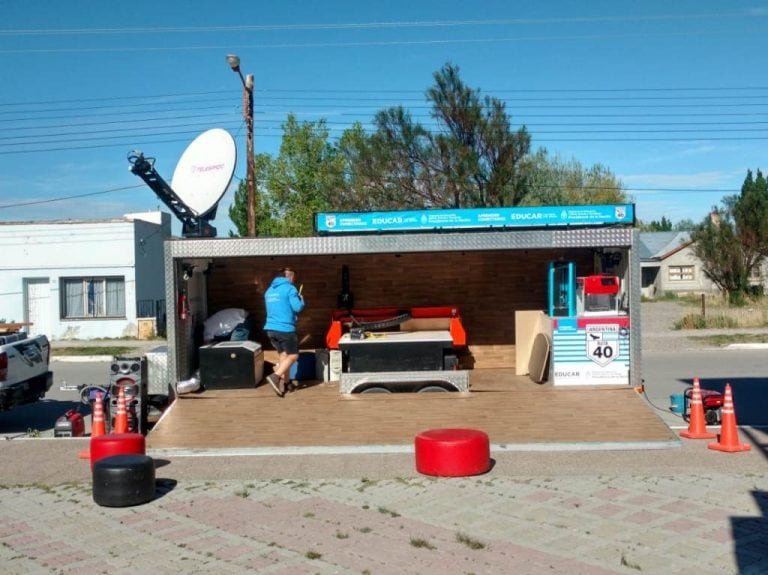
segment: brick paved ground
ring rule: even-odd
[[[130,508],[103,508],[93,502],[88,463],[76,457],[87,444],[79,441],[20,440],[0,442],[0,574],[138,574],[151,573],[218,574],[262,573],[277,574],[564,574],[763,575],[768,572],[768,436],[764,430],[741,429],[741,439],[754,445],[748,453],[724,454],[708,450],[705,442],[685,441],[679,449],[537,453],[494,452],[495,465],[488,474],[469,478],[431,478],[416,474],[412,454],[337,454],[234,457],[157,457],[157,491],[152,502]]]
[[[768,572],[768,477],[765,472],[765,435],[760,432],[753,452],[727,455],[706,450],[706,442],[686,442],[683,449],[635,452],[495,453],[496,464],[488,474],[467,478],[432,478],[416,474],[411,454],[380,456],[347,455],[219,458],[215,457],[158,460],[156,497],[151,503],[129,508],[101,508],[93,502],[87,462],[76,460],[77,442],[71,447],[52,441],[7,442],[0,445],[0,460],[17,466],[18,483],[6,465],[0,476],[0,572],[12,574],[260,573],[301,574],[460,574],[479,573],[554,574],[763,574]]]

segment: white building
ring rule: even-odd
[[[162,323],[165,309],[164,262],[163,241],[171,235],[171,217],[162,211],[136,214],[127,214],[121,218],[105,220],[76,220],[25,222],[0,222],[0,321],[32,323],[26,328],[30,334],[44,333],[51,339],[81,339],[138,337],[139,317],[155,317]]]

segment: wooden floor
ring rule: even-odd
[[[324,446],[411,445],[415,435],[427,429],[449,427],[469,427],[486,431],[492,444],[640,444],[675,443],[677,438],[634,389],[626,387],[557,387],[535,384],[527,377],[516,377],[511,369],[477,369],[470,373],[471,392],[465,393],[371,394],[342,396],[338,391],[338,382],[306,382],[303,387],[279,399],[267,383],[253,389],[213,390],[180,396],[147,436],[147,446],[151,449],[205,449]]]

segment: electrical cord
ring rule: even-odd
[[[649,398],[647,394],[644,385],[641,386],[639,391],[648,404],[652,406],[656,410],[671,414],[684,420],[687,421],[687,420],[684,414],[679,414],[674,412],[669,409],[665,409],[654,404]]]

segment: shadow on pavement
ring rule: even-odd
[[[53,428],[57,419],[71,409],[78,411],[85,417],[90,413],[90,409],[78,401],[70,401],[50,400],[46,399],[35,403],[19,406],[8,412],[0,412],[0,434],[24,433],[30,430],[34,431],[49,430]]]
[[[765,551],[765,540],[768,535],[768,492],[754,490],[752,494],[760,511],[760,515],[752,517],[731,517],[731,526],[734,542],[734,551],[739,573],[765,573],[768,566]]]
[[[737,377],[733,378],[700,378],[700,385],[702,389],[714,390],[723,393],[726,384],[730,384],[732,390],[736,420],[739,425],[761,426],[768,425],[768,409],[764,406],[768,405],[768,378],[744,377]],[[680,379],[680,381],[688,385],[692,385],[692,379]]]

